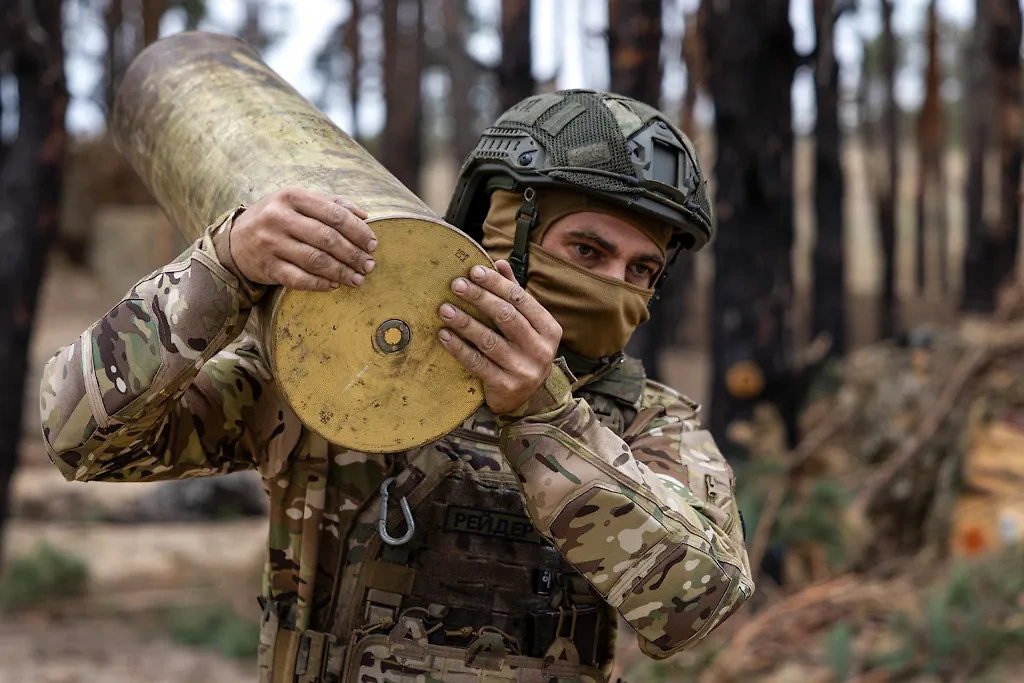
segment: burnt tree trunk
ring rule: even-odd
[[[502,0],[501,27],[501,37],[502,47],[501,60],[497,70],[498,82],[498,99],[501,110],[505,111],[521,100],[533,94],[535,86],[532,70],[531,45],[531,0]]]
[[[608,0],[608,55],[610,67],[610,91],[639,100],[654,107],[659,107],[662,69],[660,58],[662,34],[661,0],[641,0],[637,2],[622,0]],[[675,287],[678,268],[672,267],[657,297],[651,304],[651,319],[639,328],[628,345],[627,352],[641,359],[649,377],[657,381],[663,380],[660,359],[661,351],[672,342],[673,333],[680,317],[683,293]]]
[[[692,137],[696,134],[695,128],[694,115],[698,94],[707,89],[707,53],[705,43],[708,3],[701,2],[696,10],[685,16],[685,25],[680,57],[686,68],[687,81],[680,121],[680,126],[684,132]]]
[[[946,206],[945,141],[945,123],[940,91],[941,80],[939,50],[939,37],[936,0],[932,0],[928,10],[927,32],[928,58],[925,99],[918,119],[918,184],[916,202],[917,225],[916,238],[916,279],[918,292],[920,297],[939,298],[948,290],[948,271],[946,262],[948,250],[948,214]]]
[[[0,164],[2,164],[4,159],[7,143],[2,131],[3,113],[3,100],[4,94],[3,79],[5,75],[5,71],[0,67]],[[0,31],[0,45],[6,45],[7,41],[1,28]],[[0,48],[0,65],[2,65],[3,60],[2,58],[3,48]]]
[[[968,55],[967,76],[969,97],[965,98],[966,144],[968,158],[966,188],[966,247],[963,265],[963,292],[961,307],[963,311],[980,312],[991,310],[992,295],[989,291],[990,278],[988,273],[984,203],[985,185],[985,160],[989,147],[989,128],[991,105],[991,83],[987,53],[988,38],[991,30],[990,16],[991,0],[977,0],[976,5],[975,23]]]
[[[0,548],[2,544],[2,522],[9,508],[8,490],[17,461],[21,431],[29,346],[47,251],[56,234],[62,172],[66,144],[65,119],[68,97],[65,83],[61,0],[37,0],[32,3],[3,3],[0,15],[12,72],[18,82],[19,122],[17,135],[0,168],[0,224],[6,226],[3,248],[0,252],[0,377],[0,504]]]
[[[991,277],[989,293],[992,298],[990,306],[994,309],[998,290],[1015,277],[1019,245],[1021,164],[1024,160],[1024,117],[1022,113],[1022,76],[1020,51],[1022,35],[1022,15],[1018,0],[989,0],[993,2],[991,18],[990,62],[992,66],[994,105],[999,156],[998,219],[989,226],[987,244]]]
[[[104,82],[105,86],[105,99],[104,103],[108,114],[112,111],[116,91],[125,70],[125,57],[121,38],[122,26],[124,18],[123,7],[123,0],[109,0],[104,13],[105,30],[107,46],[105,67],[106,71]]]
[[[876,192],[877,204],[877,218],[883,261],[883,283],[881,299],[881,338],[890,338],[897,334],[899,327],[899,302],[896,290],[896,227],[899,190],[900,166],[899,143],[899,114],[895,98],[896,44],[892,26],[893,0],[882,0],[883,27],[881,51],[881,73],[885,89],[882,119],[879,127],[882,133],[886,172],[878,175],[882,179]]]
[[[414,193],[419,192],[419,177],[422,160],[422,132],[421,127],[422,111],[421,80],[424,22],[423,0],[395,0],[383,3],[384,52],[384,83],[386,110],[385,125],[379,151],[381,161],[395,177]]]
[[[159,38],[159,26],[162,17],[167,8],[167,0],[142,0],[142,18],[143,30],[142,28],[144,46],[148,46],[154,42]]]
[[[839,95],[839,67],[835,56],[833,36],[834,16],[834,0],[816,0],[814,5],[817,40],[817,57],[815,83],[817,109],[816,128],[814,192],[816,224],[816,235],[813,259],[814,270],[812,324],[812,335],[827,334],[831,340],[830,353],[831,357],[841,357],[845,351],[845,305],[844,222],[845,190],[841,151],[841,140],[838,111]]]
[[[970,83],[968,105],[968,142],[969,154],[967,196],[968,210],[967,249],[964,262],[963,311],[990,312],[994,309],[998,289],[1014,276],[1019,242],[1019,198],[1022,156],[1021,67],[1019,54],[1022,28],[1020,6],[1009,0],[979,0],[969,62]],[[991,153],[998,154],[998,177],[986,177],[986,156]],[[986,216],[986,189],[997,192],[995,216]],[[996,131],[995,145],[990,145],[990,127],[994,120]]]
[[[794,234],[793,169],[794,139],[791,122],[791,90],[796,64],[788,0],[734,0],[729,3],[711,2],[708,10],[707,39],[710,90],[715,104],[716,137],[717,235],[714,245],[715,273],[710,321],[713,356],[712,396],[709,426],[725,450],[735,456],[744,456],[742,449],[728,438],[727,427],[736,420],[749,418],[756,400],[771,400],[778,405],[794,439],[796,404],[787,388],[792,384],[791,359],[792,249]]]
[[[240,32],[240,38],[258,52],[262,53],[271,42],[264,28],[261,16],[261,0],[245,0],[244,7],[244,17]]]
[[[360,137],[359,116],[361,85],[361,73],[362,69],[360,28],[362,15],[361,6],[361,0],[350,0],[350,15],[346,26],[344,39],[346,51],[349,57],[349,70],[348,79],[349,101],[352,114],[350,136],[355,140],[359,141]]]
[[[442,0],[444,16],[447,67],[450,79],[453,126],[453,136],[451,148],[451,157],[459,166],[476,145],[478,137],[477,112],[471,100],[472,92],[477,81],[478,66],[466,51],[468,33],[467,26],[470,18],[467,0]]]
[[[611,91],[637,99],[655,107],[659,107],[662,75],[660,52],[662,37],[662,0],[609,0],[608,11],[608,42]]]

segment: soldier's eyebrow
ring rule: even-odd
[[[592,242],[610,255],[614,256],[619,253],[618,247],[591,230],[581,229],[567,231],[566,235],[571,238],[587,240]],[[653,264],[658,270],[665,265],[665,260],[658,252],[651,252],[637,257],[633,261]]]
[[[572,238],[588,240],[594,243],[603,250],[614,256],[618,254],[618,247],[591,230],[579,229],[568,231],[567,236]]]
[[[665,260],[659,253],[651,252],[651,253],[640,255],[635,260],[637,261],[654,265],[656,270],[665,266]]]

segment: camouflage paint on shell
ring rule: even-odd
[[[176,226],[193,241],[218,215],[289,185],[349,197],[367,212],[378,237],[377,268],[358,291],[343,287],[329,293],[291,291],[275,287],[259,302],[251,326],[286,400],[309,428],[333,442],[376,452],[394,452],[432,441],[459,425],[482,404],[482,384],[435,342],[441,323],[434,313],[444,300],[479,318],[479,314],[450,293],[450,282],[475,264],[492,265],[482,247],[441,220],[367,152],[261,61],[259,55],[239,39],[205,32],[185,32],[160,40],[143,51],[130,66],[117,93],[111,129],[120,149]],[[380,325],[393,318],[404,320],[413,331],[407,347],[390,355],[375,351],[372,340]],[[443,397],[433,390],[440,382],[451,388]],[[395,393],[394,384],[414,388]]]
[[[116,96],[112,127],[119,148],[176,225],[192,241],[219,215],[239,204],[248,204],[281,187],[295,184],[315,191],[348,195],[373,218],[399,215],[431,221],[439,220],[435,214],[370,155],[265,64],[254,50],[237,38],[205,32],[185,32],[161,39],[144,50],[129,67]]]

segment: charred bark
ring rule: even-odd
[[[423,18],[424,13],[423,0],[396,0],[383,3],[385,52],[384,57],[384,82],[386,109],[386,117],[382,143],[379,151],[381,161],[395,177],[414,193],[419,192],[419,177],[422,161],[422,132],[421,128],[422,110],[421,81],[424,25]]]
[[[717,149],[716,164],[718,232],[714,246],[715,274],[710,321],[713,368],[710,428],[727,452],[742,456],[742,450],[728,438],[727,428],[736,420],[748,418],[757,400],[773,400],[779,407],[794,439],[797,398],[790,390],[793,385],[791,358],[792,249],[794,234],[793,180],[793,138],[790,93],[797,62],[787,0],[735,0],[730,3],[709,3],[707,41],[710,89],[715,103]]]
[[[967,249],[964,261],[964,287],[962,309],[971,312],[991,312],[995,307],[997,292],[1015,273],[1020,228],[1019,197],[1022,161],[1024,150],[1022,143],[1021,80],[1020,46],[1022,17],[1019,5],[1009,0],[979,0],[969,60],[968,139],[969,156],[967,190]],[[989,154],[998,154],[998,176],[986,178],[986,159]],[[997,192],[994,215],[986,215],[986,190]],[[990,131],[994,122],[996,131],[995,137]]]
[[[655,107],[659,106],[662,76],[660,53],[662,38],[662,0],[609,0],[608,11],[608,41],[611,91],[640,100]]]
[[[113,104],[117,89],[125,69],[125,59],[121,37],[122,26],[124,17],[123,6],[123,0],[110,0],[104,12],[105,31],[107,44],[105,70],[105,97],[104,104],[108,113],[112,111]]]
[[[143,40],[145,47],[156,41],[159,37],[159,26],[163,15],[167,8],[167,0],[142,0],[142,6]]]
[[[968,56],[967,75],[969,97],[965,100],[966,142],[968,156],[966,190],[966,248],[963,266],[963,292],[961,307],[964,311],[977,312],[991,310],[987,264],[986,233],[984,203],[985,177],[985,161],[990,141],[989,120],[991,103],[990,76],[986,48],[991,27],[989,18],[991,6],[989,0],[977,0],[975,21]]]
[[[946,208],[945,137],[945,119],[940,93],[941,78],[939,52],[939,37],[936,0],[932,0],[928,10],[927,34],[928,62],[926,73],[926,92],[918,122],[918,185],[916,201],[917,226],[916,237],[916,278],[919,297],[931,293],[936,299],[948,290],[948,271],[946,262],[948,250],[948,213]]]
[[[708,3],[701,2],[696,11],[686,15],[681,57],[687,72],[687,82],[680,120],[680,125],[683,131],[692,137],[695,133],[694,113],[698,94],[707,88],[707,57],[704,37],[706,30]]]
[[[348,89],[349,99],[352,115],[350,136],[357,141],[361,138],[358,117],[360,105],[362,63],[361,56],[361,41],[360,30],[362,14],[361,0],[350,0],[350,15],[345,30],[345,46],[349,59]]]
[[[32,3],[3,3],[0,16],[19,95],[19,125],[17,135],[0,168],[0,224],[7,226],[0,258],[0,353],[0,433],[0,547],[2,543],[2,524],[9,507],[9,486],[18,458],[29,347],[47,252],[56,234],[66,136],[64,121],[68,98],[65,82],[61,0],[38,0]]]
[[[7,141],[4,136],[2,131],[3,113],[3,105],[4,89],[3,85],[4,71],[0,68],[0,164],[2,164],[5,156],[7,145]],[[0,44],[6,44],[6,39],[2,31],[0,31]],[[3,49],[0,47],[0,65],[3,61],[2,55]]]
[[[815,23],[817,35],[816,94],[817,106],[814,191],[816,226],[816,238],[813,257],[814,271],[812,325],[812,335],[828,334],[831,341],[830,353],[831,357],[841,357],[845,351],[845,305],[844,222],[845,187],[841,153],[841,138],[838,113],[839,93],[839,69],[834,50],[833,31],[835,13],[833,0],[815,0]]]
[[[991,301],[987,302],[987,308],[995,309],[997,291],[1015,276],[1020,234],[1020,200],[1021,168],[1024,161],[1024,117],[1022,113],[1022,75],[1020,51],[1022,35],[1022,16],[1020,4],[1015,0],[993,0],[991,17],[993,25],[990,47],[995,103],[996,127],[999,143],[998,219],[989,227],[987,245],[991,257],[989,261],[992,280],[989,289]]]
[[[502,0],[501,29],[502,51],[500,63],[497,70],[498,82],[498,97],[501,110],[505,111],[519,101],[534,94],[535,85],[532,70],[531,45],[531,0]]]
[[[892,26],[893,0],[882,0],[882,10],[883,26],[881,52],[881,74],[885,89],[885,97],[880,125],[883,142],[886,173],[880,174],[882,181],[876,192],[877,204],[877,218],[883,261],[883,283],[881,300],[881,338],[891,338],[899,332],[899,303],[896,290],[895,268],[896,264],[896,228],[900,171],[899,138],[899,114],[895,98],[896,44]]]
[[[271,41],[265,30],[261,16],[262,9],[260,0],[245,0],[244,7],[244,17],[240,32],[240,38],[256,50],[261,53],[267,48]]]
[[[479,69],[478,65],[468,54],[465,47],[468,35],[467,26],[470,20],[467,0],[442,0],[444,16],[446,52],[445,56],[450,79],[453,126],[453,143],[451,150],[453,160],[459,165],[476,145],[479,132],[477,111],[472,102],[473,91],[478,79]]]

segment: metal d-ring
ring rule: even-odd
[[[408,530],[402,537],[396,539],[389,534],[387,527],[388,505],[389,496],[388,487],[396,478],[391,477],[384,480],[380,487],[381,502],[378,525],[378,531],[383,541],[391,546],[399,546],[408,542],[412,537],[415,531],[415,523],[407,499],[403,496],[399,502]]]

